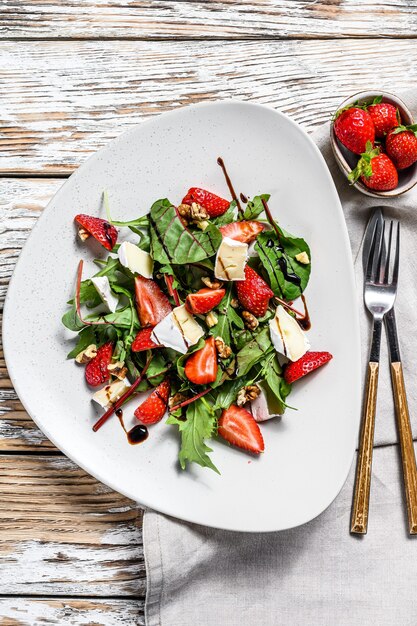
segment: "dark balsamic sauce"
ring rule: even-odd
[[[286,281],[291,283],[299,287],[301,286],[301,278],[293,272],[289,271],[287,261],[285,257],[281,255],[277,261],[281,271]]]
[[[311,320],[309,314],[309,313],[306,302],[305,296],[302,293],[301,298],[303,303],[304,309],[304,316],[301,318],[297,319],[297,320],[299,324],[303,329],[303,330],[307,331],[311,329]]]
[[[123,418],[123,411],[120,407],[115,413],[118,418],[121,425],[123,429],[126,434],[128,442],[132,445],[135,445],[141,443],[147,439],[149,434],[147,427],[145,425],[139,424],[134,427],[128,431],[126,429]]]
[[[104,231],[104,235],[107,241],[111,247],[113,247],[115,242],[114,242],[112,237],[110,233],[111,228],[112,230],[112,226],[110,223],[106,222],[104,222],[103,225]]]
[[[243,204],[247,204],[248,200],[248,198],[242,193],[240,193],[240,199]]]
[[[222,168],[223,173],[231,195],[234,201],[236,201],[239,213],[242,213],[242,208],[230,178],[223,160],[220,156],[217,160],[218,165]]]

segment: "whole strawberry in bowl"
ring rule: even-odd
[[[382,91],[369,91],[358,93],[343,101],[334,114],[331,126],[330,139],[333,152],[340,169],[349,181],[358,191],[373,197],[396,197],[411,189],[417,182],[417,137],[412,115],[404,102],[395,95]]]

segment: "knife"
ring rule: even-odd
[[[395,405],[398,432],[400,443],[405,495],[407,507],[409,534],[417,534],[417,472],[412,433],[402,368],[394,307],[390,311],[385,315],[384,319],[389,351],[391,376]],[[384,206],[375,207],[370,218],[364,235],[362,256],[363,268],[365,273],[371,246],[373,234],[377,223],[382,227]]]

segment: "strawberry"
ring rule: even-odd
[[[107,221],[100,218],[95,217],[83,214],[75,215],[75,221],[101,244],[107,249],[111,251],[117,242],[118,232],[116,228]]]
[[[187,360],[185,366],[185,374],[188,380],[196,384],[208,384],[213,382],[216,380],[218,368],[217,359],[217,354],[214,337],[211,337],[207,339],[206,338],[204,347],[191,354]]]
[[[108,365],[111,363],[113,351],[113,344],[109,342],[100,347],[97,351],[97,355],[92,360],[87,363],[85,370],[85,374],[86,382],[91,386],[95,387],[100,385],[109,380],[110,376],[108,369]]]
[[[367,110],[371,117],[375,128],[375,136],[378,138],[383,138],[389,131],[397,126],[401,123],[400,118],[400,114],[398,108],[393,105],[386,102],[382,102],[382,97],[377,97],[372,104],[367,106]]]
[[[265,228],[264,224],[257,221],[242,221],[240,222],[232,222],[223,226],[220,226],[219,230],[221,231],[223,237],[227,237],[245,243],[249,243],[255,240],[258,234]]]
[[[171,305],[167,297],[161,290],[157,284],[151,279],[147,279],[139,275],[135,277],[135,290],[137,311],[140,322],[142,326],[154,326],[170,313],[172,309]]]
[[[392,160],[397,169],[400,170],[405,169],[417,161],[417,125],[410,126],[399,126],[388,133],[386,140],[386,150],[388,155]]]
[[[194,202],[206,209],[210,217],[217,217],[225,213],[230,206],[230,202],[210,192],[200,188],[190,188],[181,203],[190,205]]]
[[[257,454],[264,451],[264,441],[259,426],[251,414],[245,409],[232,404],[228,409],[223,410],[222,414],[218,422],[218,434],[231,444]]]
[[[236,282],[236,289],[239,302],[243,308],[257,317],[261,317],[266,314],[270,298],[274,295],[273,292],[268,285],[250,266],[246,265],[245,270],[245,280]]]
[[[207,313],[217,306],[223,298],[226,292],[224,288],[215,289],[203,288],[193,294],[188,295],[185,302],[187,310],[191,313],[196,314],[203,314]]]
[[[285,369],[284,376],[286,382],[290,384],[329,362],[334,357],[328,352],[319,352],[309,351],[297,361],[288,363]]]
[[[366,149],[367,141],[373,145],[375,138],[375,129],[374,124],[370,115],[367,111],[352,105],[351,107],[337,111],[333,126],[336,136],[345,147],[357,154],[362,154]]]
[[[361,156],[355,169],[349,174],[348,179],[353,183],[360,179],[369,188],[380,191],[387,191],[396,188],[398,184],[398,174],[393,162],[386,154],[381,153],[380,147],[372,148],[371,143],[368,142],[366,151]]]
[[[170,384],[168,380],[164,380],[134,412],[135,417],[144,424],[148,425],[153,424],[161,420],[165,413],[167,408],[170,391]]]
[[[151,339],[152,327],[148,327],[150,328],[145,328],[140,330],[137,334],[134,340],[131,345],[132,352],[137,352],[144,351],[150,349],[158,348],[163,347],[157,344]]]

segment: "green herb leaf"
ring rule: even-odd
[[[252,200],[249,200],[246,206],[242,217],[246,220],[251,220],[255,219],[264,211],[264,207],[262,201],[268,202],[270,198],[270,194],[263,194],[254,197]]]
[[[78,316],[76,308],[75,301],[71,306],[70,310],[65,313],[62,318],[62,322],[69,330],[77,332],[84,328],[85,326]]]
[[[258,253],[261,262],[268,275],[270,286],[276,295],[288,301],[294,300],[302,294],[308,284],[311,268],[311,262],[307,264],[299,263],[294,257],[301,252],[306,252],[310,260],[311,259],[309,247],[303,238],[296,238],[279,227],[279,238],[276,232],[268,231],[259,234],[255,245],[255,249]],[[290,278],[295,275],[294,283]],[[299,285],[295,280],[299,280]]]
[[[203,231],[191,231],[184,226],[176,209],[166,198],[155,202],[151,208],[150,215],[151,254],[154,259],[163,265],[191,263],[205,259],[215,254],[221,242],[222,236],[217,227],[211,224]]]
[[[230,205],[226,212],[218,217],[211,220],[212,223],[218,227],[222,225],[225,225],[232,222],[236,220],[236,208],[237,204],[234,199],[230,204]]]
[[[208,467],[217,473],[220,473],[213,463],[208,455],[213,450],[205,444],[206,439],[211,438],[216,429],[216,417],[214,411],[205,403],[200,399],[189,405],[186,412],[186,419],[182,420],[172,415],[168,418],[167,423],[178,426],[181,437],[181,447],[179,455],[179,461],[182,469],[185,469],[187,463],[194,462],[203,467]]]
[[[90,345],[96,343],[96,340],[94,328],[91,326],[87,326],[82,329],[79,333],[78,337],[78,341],[74,349],[69,352],[67,356],[68,359],[74,358],[81,352],[86,349]]]
[[[267,352],[273,350],[269,332],[269,327],[266,327],[253,339],[242,348],[237,354],[237,372],[239,377],[243,376],[248,373],[251,368],[265,357]]]
[[[244,322],[233,308],[230,303],[233,296],[232,286],[229,282],[226,293],[220,304],[215,312],[218,322],[215,326],[210,329],[210,334],[216,337],[221,337],[228,347],[231,345],[234,332],[233,327],[234,326],[239,329],[244,329]]]

